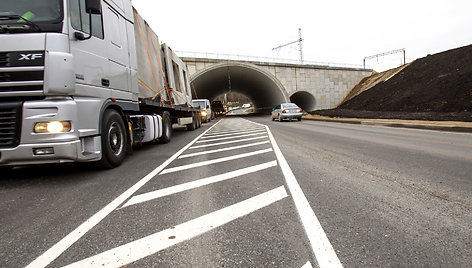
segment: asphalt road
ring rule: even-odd
[[[215,120],[192,132],[177,130],[171,143],[146,145],[125,160],[122,166],[112,170],[100,170],[88,165],[42,166],[0,171],[0,267],[60,267],[64,266],[137,267],[235,267],[310,267],[329,267],[339,262],[345,267],[470,267],[472,263],[471,235],[472,225],[472,134],[354,125],[313,121],[271,122],[269,116],[244,116]]]

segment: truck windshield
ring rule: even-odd
[[[194,107],[204,109],[206,108],[205,101],[194,101],[193,103]]]
[[[1,0],[0,11],[0,33],[34,32],[62,32],[63,10],[62,0]]]

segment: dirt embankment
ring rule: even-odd
[[[338,105],[338,106],[347,101],[353,98],[363,92],[371,88],[380,83],[382,83],[388,80],[410,64],[407,64],[402,66],[385,71],[379,73],[375,72],[370,76],[364,78],[349,91],[343,99]]]
[[[347,94],[343,102],[335,109],[315,111],[311,114],[316,114],[335,117],[384,118],[435,120],[472,121],[472,45],[470,45],[418,59],[401,70],[397,68],[383,73],[373,75],[364,79]]]

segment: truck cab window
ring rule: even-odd
[[[85,32],[85,33],[90,34],[90,27],[89,14],[85,10],[85,0],[70,0],[70,12],[71,24],[74,29]],[[98,15],[94,14],[92,16],[92,35],[103,40],[104,36],[103,32],[102,15],[100,14]]]

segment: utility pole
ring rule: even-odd
[[[294,44],[298,42],[300,58],[300,64],[303,64],[303,46],[302,42],[303,40],[301,32],[301,28],[298,29],[299,33],[298,36],[299,36],[298,40],[281,45],[272,49],[273,50],[279,50],[284,47]]]
[[[303,64],[303,45],[302,41],[303,41],[301,32],[301,28],[297,29],[299,30],[299,40],[298,38],[299,43],[299,47],[300,59],[300,63]]]

